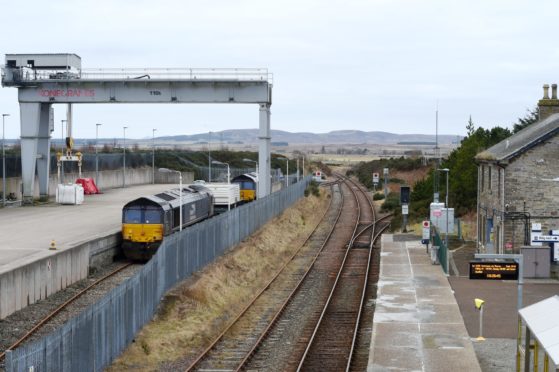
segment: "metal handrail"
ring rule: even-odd
[[[6,67],[2,69],[2,80],[5,81],[8,76],[7,71],[11,70],[12,79],[19,82],[36,81],[63,81],[86,80],[175,80],[198,81],[211,81],[215,80],[232,81],[265,81],[271,83],[273,82],[273,74],[269,73],[266,68],[105,68],[74,70],[55,69],[49,70],[34,69],[26,67],[16,68],[10,68]]]

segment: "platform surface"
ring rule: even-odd
[[[382,235],[381,265],[369,360],[368,371],[385,371],[389,370],[404,371],[481,371],[471,340],[468,334],[457,303],[447,278],[439,265],[432,265],[424,246],[418,241],[394,241],[394,235]]]
[[[54,253],[48,249],[53,238],[59,250],[64,250],[96,238],[103,237],[121,230],[121,212],[123,205],[129,201],[141,196],[154,194],[178,186],[174,184],[150,184],[116,189],[103,190],[103,194],[91,195],[86,195],[83,205],[61,205],[53,203],[38,206],[7,208],[0,208],[0,274],[47,256]]]

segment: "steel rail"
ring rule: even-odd
[[[191,371],[208,356],[209,353],[225,335],[240,319],[256,301],[271,285],[300,252],[301,250],[311,238],[329,212],[332,205],[333,198],[330,198],[329,204],[326,210],[320,220],[314,228],[308,235],[305,240],[289,259],[282,266],[276,273],[273,278],[269,281],[263,289],[259,291],[245,307],[226,327],[214,340],[184,371]],[[334,229],[334,226],[329,233],[325,241],[320,249],[322,249],[330,237]],[[336,223],[341,213],[341,206],[336,219]],[[249,359],[246,356],[241,363],[241,367],[244,361]],[[253,347],[248,355],[254,351],[255,347]],[[258,340],[259,342],[262,338],[262,335]],[[341,204],[343,206],[343,200]],[[275,320],[278,317],[274,317]]]
[[[358,207],[358,215],[352,237],[346,248],[346,251],[335,280],[331,290],[323,308],[319,318],[311,336],[308,341],[307,346],[300,360],[297,370],[298,372],[302,370],[304,363],[316,336],[329,305],[330,304],[345,266],[347,259],[355,238],[355,234],[359,225],[359,221],[361,217],[361,206],[355,190],[351,187],[349,187],[353,194],[357,203]],[[358,188],[368,200],[368,197],[364,194],[362,189],[358,187]],[[349,182],[353,183],[354,182],[348,179]],[[373,210],[373,216],[374,214],[374,208]]]
[[[356,343],[363,309],[363,305],[365,300],[366,292],[368,285],[367,285],[370,269],[373,251],[373,247],[378,237],[390,226],[390,222],[384,226],[375,234],[376,224],[373,228],[372,235],[372,239],[369,248],[369,253],[366,271],[364,278],[365,278],[365,282],[363,288],[358,313],[354,331],[351,345],[349,353],[348,360],[346,367],[346,372],[350,371]],[[376,219],[375,224],[379,222],[392,216],[392,214],[381,217],[382,218]]]
[[[26,340],[51,319],[55,316],[66,307],[77,299],[90,289],[105,280],[133,264],[132,262],[127,262],[127,263],[102,277],[97,280],[73,296],[65,302],[59,306],[57,308],[44,318],[16,342],[10,346],[0,354],[0,360],[3,360],[5,356],[7,351],[13,350],[23,343]]]
[[[343,207],[344,198],[343,193],[341,193],[342,199],[338,213],[334,222],[326,238],[317,252],[301,278],[294,288],[289,294],[285,301],[282,304],[268,325],[261,334],[249,352],[237,367],[235,370],[237,372],[243,369],[248,363],[254,355],[256,351],[269,334],[277,322],[279,318],[284,312],[290,302],[291,302],[310,272],[329,240],[335,229],[336,225],[340,218]],[[336,184],[335,182],[330,185]]]

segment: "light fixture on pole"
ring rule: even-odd
[[[2,192],[3,205],[5,208],[6,204],[6,172],[5,151],[5,117],[10,116],[10,114],[2,114],[2,166],[3,186]]]
[[[183,207],[182,198],[183,191],[182,184],[182,173],[179,171],[171,169],[165,168],[159,168],[158,171],[164,173],[178,173],[179,175],[179,205],[180,203],[179,212],[179,231],[182,231],[183,222],[182,211]]]
[[[156,128],[152,129],[152,184],[155,184],[155,136]]]
[[[125,126],[123,128],[123,188],[125,187],[126,183],[125,184],[126,170],[126,163],[125,159],[126,155],[126,147],[125,143],[126,137],[126,129],[129,127]]]
[[[445,197],[446,217],[446,224],[445,239],[445,243],[447,251],[446,256],[446,265],[447,275],[449,270],[448,266],[449,262],[449,253],[448,236],[449,214],[449,207],[448,203],[449,191],[449,168],[444,168],[442,169],[437,169],[437,171],[445,172],[446,174],[446,193]]]
[[[289,183],[289,159],[286,157],[280,157],[282,158],[278,158],[278,160],[285,160],[287,162],[286,165],[286,187],[288,187]]]
[[[211,163],[219,165],[226,165],[227,167],[227,183],[230,184],[230,167],[228,163],[222,162],[216,160],[212,160]]]
[[[101,123],[97,123],[96,126],[96,132],[95,151],[95,164],[96,176],[95,181],[99,186],[99,175],[98,156],[98,132],[99,128],[102,124]]]
[[[251,162],[255,163],[256,173],[256,174],[258,178],[258,173],[259,171],[258,167],[258,163],[257,161],[245,158],[245,159],[242,160],[245,162]],[[256,195],[258,195],[258,188],[259,182],[256,182],[256,191],[255,189]]]

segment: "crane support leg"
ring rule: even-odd
[[[259,181],[258,194],[259,198],[269,195],[271,192],[271,180],[270,176],[271,172],[270,145],[271,140],[270,125],[270,104],[260,104],[259,108],[259,166],[258,183]]]
[[[48,187],[50,164],[50,132],[49,128],[50,104],[40,103],[20,103],[21,137],[22,180],[23,186],[23,200],[24,204],[31,204],[33,201],[35,186],[35,172],[37,168],[39,188],[39,194],[42,199],[48,197]]]

